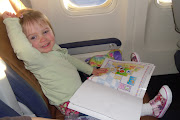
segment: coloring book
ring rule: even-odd
[[[153,64],[140,62],[120,61],[110,59],[106,58],[102,66],[101,67],[103,68],[107,68],[109,72],[100,76],[92,76],[87,79],[81,86],[72,97],[70,100],[69,108],[73,109],[80,112],[91,116],[102,120],[139,120],[140,118],[143,99],[145,93],[150,79],[155,67]]]

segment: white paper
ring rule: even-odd
[[[70,103],[68,107],[75,110],[91,116],[99,119],[106,120],[121,120],[119,119],[126,120],[139,120],[140,118],[141,109],[142,105],[142,99],[137,97],[134,97],[125,93],[110,88],[99,84],[94,83],[93,81],[87,80],[77,91],[74,95],[70,100]]]

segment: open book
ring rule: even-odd
[[[91,116],[102,120],[139,120],[140,118],[143,99],[145,93],[150,79],[155,67],[153,64],[147,63],[138,62],[120,61],[109,59],[105,59],[105,60],[102,66],[104,68],[108,68],[109,72],[100,76],[93,76],[89,77],[89,79],[85,81],[72,97],[70,100],[70,103],[68,107],[75,110],[80,112]]]

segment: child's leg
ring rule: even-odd
[[[139,55],[135,52],[134,52],[130,54],[132,55],[130,57],[131,61],[136,62],[141,62]]]
[[[143,104],[141,115],[142,116],[153,116],[159,118],[163,117],[163,116],[169,107],[172,101],[172,93],[170,89],[167,85],[166,85],[162,86],[162,87],[157,95],[150,101],[148,102],[150,103]]]
[[[61,110],[60,111],[64,116],[65,114],[65,120],[100,120],[93,117],[86,115],[82,113],[80,113],[74,110],[68,108],[69,102],[70,101],[66,102],[62,104],[58,105],[60,106],[55,106],[59,109],[57,110]]]
[[[65,118],[68,119],[74,119],[78,118],[79,114],[80,113],[76,111],[68,108],[69,102],[70,101],[66,102],[62,104],[61,104],[58,106],[56,106],[59,111],[64,115],[65,115]]]

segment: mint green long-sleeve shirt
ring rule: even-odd
[[[6,27],[11,44],[18,58],[18,59],[23,60],[26,69],[30,70],[35,76],[39,82],[43,91],[45,95],[49,100],[51,105],[58,105],[63,103],[69,100],[82,83],[79,74],[77,70],[78,70],[85,73],[90,75],[92,73],[93,69],[93,68],[84,62],[73,57],[68,54],[67,49],[60,48],[57,44],[55,44],[52,51],[47,53],[42,53],[35,49],[32,45],[28,40],[25,35],[22,31],[22,27],[19,23],[19,18],[8,18],[3,21],[6,26]]]

